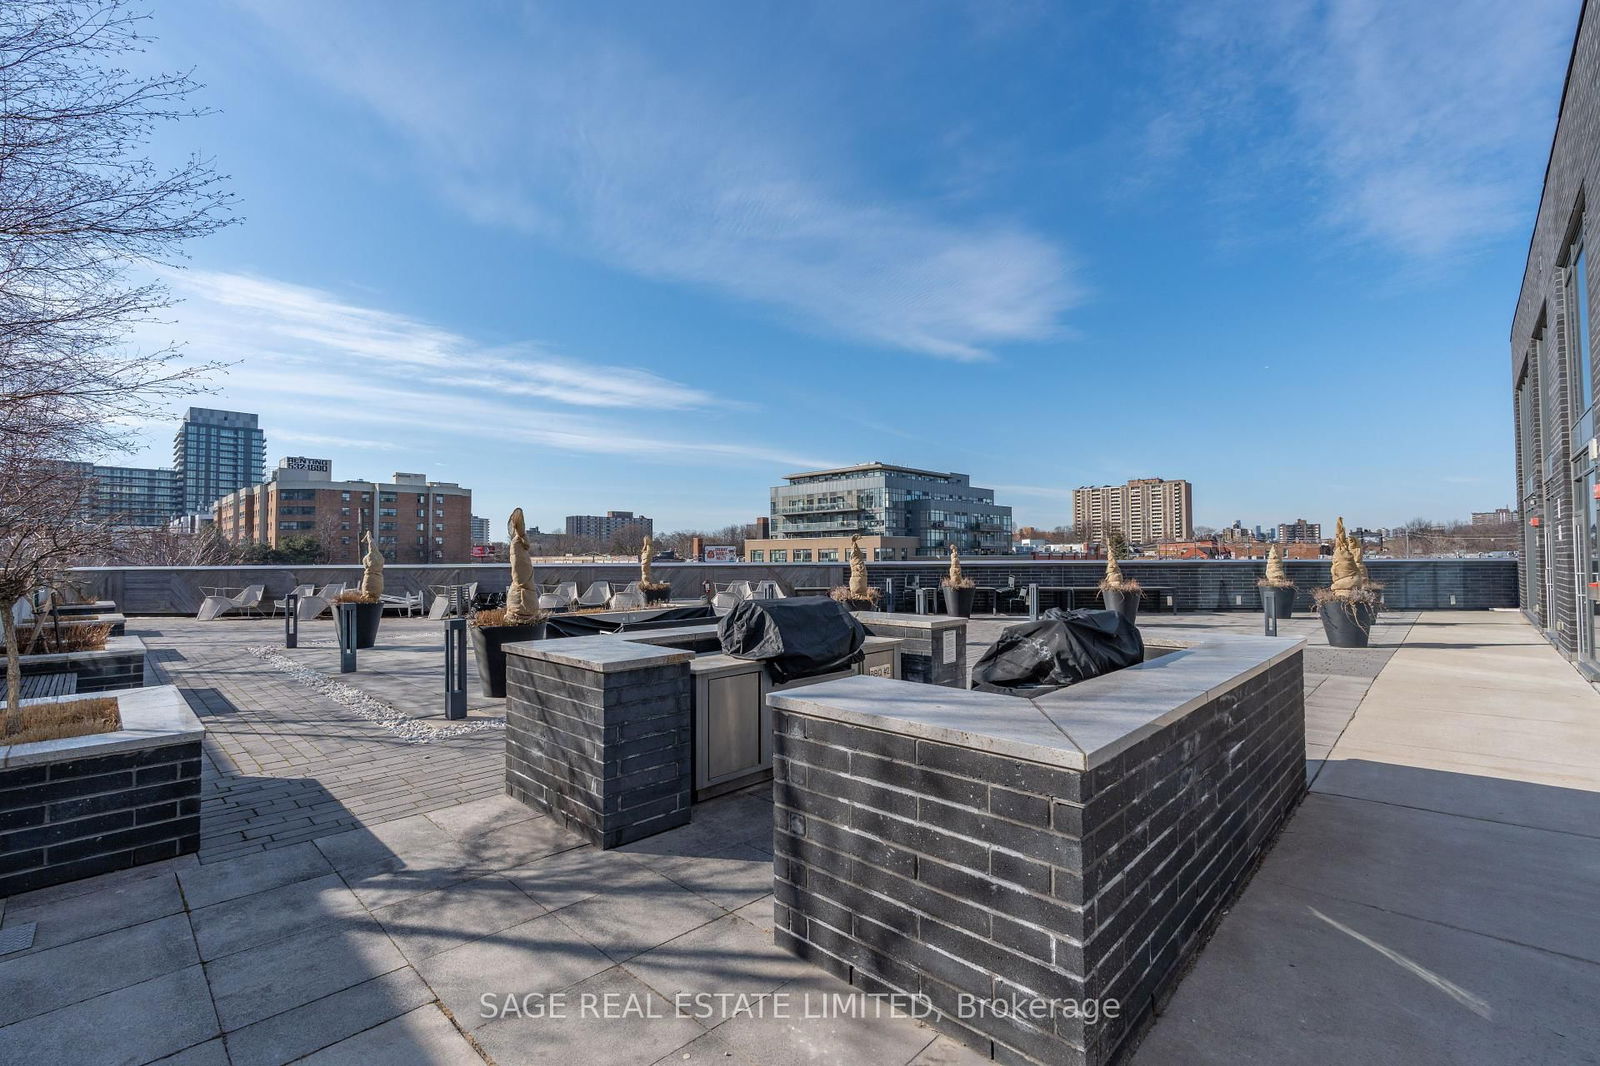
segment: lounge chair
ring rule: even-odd
[[[605,581],[596,581],[591,584],[577,601],[576,605],[580,607],[604,607],[609,603],[612,592],[610,583]]]
[[[640,608],[645,606],[645,597],[638,581],[633,581],[622,589],[612,594],[609,605],[613,609],[625,609]]]
[[[576,582],[563,582],[558,584],[542,586],[541,593],[538,597],[538,607],[543,610],[567,610],[580,598]]]
[[[315,588],[314,584],[302,584],[296,586],[288,595],[298,596],[301,601],[314,594]],[[274,602],[270,615],[276,617],[280,612],[287,614],[287,596],[277,598]]]
[[[249,586],[232,596],[222,594],[227,590],[217,589],[205,596],[196,618],[202,621],[209,621],[237,609],[247,613],[258,608],[264,597],[265,587],[261,584]]]
[[[786,594],[775,580],[761,580],[755,588],[754,599],[769,599],[786,598]]]
[[[322,590],[300,600],[297,609],[297,619],[302,622],[316,619],[331,606],[336,597],[345,591],[346,583],[338,582],[325,585]]]
[[[736,583],[713,585],[713,609],[730,610],[745,598],[747,598],[748,584],[744,582],[734,582]]]

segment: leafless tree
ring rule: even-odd
[[[155,125],[200,113],[185,101],[196,86],[185,74],[138,76],[116,66],[117,58],[140,48],[143,16],[124,0],[8,0],[0,6],[0,382],[0,437],[53,441],[55,452],[83,453],[114,444],[161,399],[190,390],[209,367],[180,362],[176,348],[140,352],[126,347],[131,328],[154,320],[172,300],[156,276],[133,279],[128,268],[174,266],[183,242],[229,223],[230,198],[209,161],[194,158],[172,169],[159,168],[143,153]]]
[[[145,152],[155,126],[199,113],[185,102],[196,86],[185,74],[138,76],[116,65],[119,58],[140,48],[143,15],[124,0],[6,0],[0,4],[0,599],[7,640],[8,729],[17,711],[20,683],[11,606],[17,598],[55,580],[71,561],[104,550],[110,529],[87,518],[89,486],[81,469],[66,467],[59,460],[90,459],[129,440],[130,431],[164,399],[191,391],[212,366],[182,362],[176,349],[140,350],[128,344],[133,328],[156,320],[171,301],[158,273],[181,258],[182,243],[231,222],[229,195],[209,162],[198,158],[172,168],[158,167]]]

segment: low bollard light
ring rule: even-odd
[[[1028,616],[1030,620],[1039,620],[1039,587],[1037,583],[1028,584],[1027,592]]]
[[[357,634],[356,604],[352,602],[342,602],[335,605],[335,618],[340,657],[340,673],[356,672],[357,667],[357,657],[356,652]]]
[[[1265,607],[1264,616],[1264,635],[1270,637],[1276,637],[1278,633],[1278,617],[1276,613],[1277,603],[1277,596],[1263,593],[1263,598]]]
[[[298,612],[299,598],[298,594],[292,592],[285,598],[285,647],[289,649],[297,648],[298,636]]]
[[[447,619],[445,630],[445,718],[449,720],[464,720],[467,715],[467,699],[465,662],[466,656],[467,623],[464,618]]]
[[[897,606],[895,588],[893,577],[885,579],[885,587],[884,600],[886,605],[884,609],[891,613],[895,611]]]

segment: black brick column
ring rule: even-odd
[[[546,812],[599,847],[610,848],[687,823],[691,814],[692,757],[690,652],[636,645],[640,659],[627,665],[593,663],[587,668],[541,658],[514,645],[507,655],[507,794]]]

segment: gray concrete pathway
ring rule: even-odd
[[[1515,613],[1440,613],[1422,614],[1371,685],[1275,848],[1178,990],[1133,1060],[1141,1066],[1208,1063],[1473,1064],[1600,1062],[1600,695]]]

